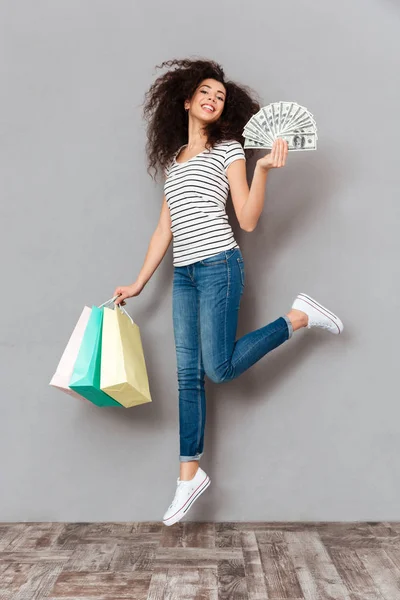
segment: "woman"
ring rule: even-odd
[[[254,230],[263,208],[266,181],[270,169],[284,167],[288,150],[287,142],[279,138],[274,143],[271,152],[257,160],[250,190],[246,178],[246,158],[241,144],[244,124],[261,108],[245,87],[226,80],[222,67],[211,60],[169,60],[161,64],[176,67],[158,78],[148,92],[144,112],[149,121],[147,150],[151,168],[161,166],[165,172],[164,195],[159,222],[151,239],[142,269],[133,285],[115,288],[116,304],[125,304],[125,299],[139,294],[160,263],[173,239],[173,322],[176,353],[179,397],[180,470],[174,499],[162,518],[165,525],[171,525],[181,519],[210,483],[210,478],[198,465],[203,452],[206,405],[204,386],[205,374],[214,382],[228,381],[238,376],[272,350],[293,336],[293,332],[301,328],[320,327],[337,334],[343,330],[343,324],[337,316],[306,294],[298,294],[290,310],[272,322],[235,340],[240,302],[245,282],[244,260],[225,213],[225,204],[229,190],[240,227],[248,232]]]

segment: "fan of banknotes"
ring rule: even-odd
[[[245,139],[244,148],[254,148],[252,149],[264,148],[271,149],[274,141],[279,137],[287,141],[289,150],[316,150],[318,137],[316,123],[314,117],[305,107],[293,102],[287,102],[279,101],[263,107],[255,114],[250,119],[246,124],[243,131],[243,135]]]

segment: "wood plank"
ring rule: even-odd
[[[341,548],[335,547],[327,550],[339,574],[347,589],[352,600],[384,600],[373,580],[370,576],[367,570],[357,554],[356,550],[351,548]]]
[[[217,566],[218,592],[218,597],[231,600],[249,600],[249,596],[248,592],[243,559],[233,559],[227,560],[219,560]]]
[[[395,565],[400,571],[400,544],[396,547],[398,548],[386,547],[382,549],[384,549],[386,554]]]
[[[85,543],[91,544],[94,543],[103,543],[105,536],[109,542],[113,542],[121,544],[125,543],[129,544],[134,542],[141,543],[147,543],[151,535],[146,532],[137,532],[134,523],[106,523],[100,522],[98,523],[69,523],[65,524],[64,530],[57,539],[57,545],[65,549],[74,549],[79,545]],[[160,534],[158,531],[153,534],[153,542]]]
[[[50,528],[48,531],[44,531],[42,535],[37,538],[34,548],[37,549],[44,549],[51,548],[57,545],[59,537],[64,533],[65,527],[65,523],[52,523]]]
[[[173,600],[190,600],[194,599],[203,600],[218,600],[218,588],[217,569],[207,568],[201,568],[201,569],[189,567],[184,569],[171,567],[168,571],[167,580],[164,593],[166,598]]]
[[[50,547],[50,549],[40,550],[30,550],[26,551],[20,550],[14,552],[10,551],[4,552],[0,552],[0,563],[6,562],[7,563],[32,563],[34,562],[39,563],[64,562],[69,559],[72,553],[70,550],[64,551],[57,549],[52,550]]]
[[[152,533],[161,535],[163,531],[166,527],[161,521],[157,522],[137,522],[133,523],[133,527],[132,532],[141,533]]]
[[[115,543],[105,543],[101,544],[83,544],[77,547],[72,553],[68,560],[65,562],[64,567],[65,571],[88,571],[92,572],[109,570],[110,564],[117,547]]]
[[[241,535],[241,541],[242,547],[244,568],[247,584],[247,588],[249,600],[265,600],[269,598],[266,585],[265,578],[255,532],[248,530],[242,530]]]
[[[241,547],[241,538],[242,526],[238,523],[225,522],[215,524],[215,546],[221,548],[230,548],[234,547],[239,548]]]
[[[182,547],[182,542],[184,534],[184,522],[180,521],[171,526],[164,526],[164,529],[162,531],[160,543],[160,547],[169,548],[178,547]]]
[[[268,530],[259,530],[255,531],[256,540],[258,544],[284,544],[286,543],[285,539],[284,534],[286,530],[266,529]]]
[[[150,544],[142,545],[119,545],[115,546],[115,550],[108,568],[112,571],[152,571],[156,558],[157,548],[157,544]]]
[[[12,593],[12,600],[40,600],[47,597],[52,590],[57,579],[62,572],[63,568],[63,563],[52,563],[42,564],[38,563],[30,570],[28,579],[16,591]]]
[[[361,548],[356,550],[358,556],[385,600],[394,600],[400,597],[400,570],[390,558],[384,549],[372,549],[368,548],[364,549]]]
[[[203,522],[184,522],[180,521],[171,527],[164,527],[160,543],[161,547],[190,547],[213,548],[215,547],[215,527],[213,523]]]
[[[24,550],[46,548],[54,544],[66,527],[62,524],[57,524],[48,522],[38,524],[26,523],[20,530],[19,535],[12,540],[6,550],[9,551],[16,551],[22,549]]]
[[[299,583],[305,600],[318,600],[328,598],[331,600],[351,600],[349,594],[317,532],[313,531],[305,531],[303,532],[285,532],[284,536],[287,543],[288,551],[294,565]]]
[[[26,525],[22,523],[11,523],[9,524],[1,524],[0,529],[0,552],[6,550],[11,543],[22,534],[24,533],[25,527]]]
[[[346,523],[331,523],[318,527],[318,532],[322,543],[329,547],[365,548],[379,548],[380,544],[372,530],[366,523],[354,522]]]
[[[377,546],[386,549],[390,548],[395,549],[400,546],[400,531],[398,531],[387,522],[380,522],[376,523],[368,523],[367,525],[368,529],[374,536],[376,540]]]
[[[298,580],[296,570],[289,552],[287,543],[275,542],[260,544],[258,541],[258,546],[268,594],[268,599],[297,597],[302,598],[303,592]],[[257,541],[260,532],[257,532]],[[297,532],[292,535],[297,535]]]
[[[173,567],[178,568],[196,567],[199,568],[216,568],[218,561],[225,560],[243,560],[242,548],[217,548],[213,549],[191,548],[181,548],[158,548],[156,555],[156,563],[158,567],[169,568]]]
[[[164,600],[164,594],[167,583],[167,577],[168,569],[161,570],[159,569],[154,572],[151,578],[150,585],[148,591],[148,596],[147,600]]]
[[[55,599],[63,598],[65,600],[65,596],[70,596],[77,600],[81,600],[82,595],[94,598],[100,598],[103,600],[115,600],[118,598],[125,600],[146,600],[148,590],[152,576],[151,572],[136,571],[131,573],[129,572],[93,572],[85,571],[73,572],[67,571],[62,573],[58,578],[51,593],[52,597]]]
[[[182,543],[183,547],[211,548],[215,548],[215,527],[214,523],[204,522],[199,523],[193,522],[185,522],[183,532]]]
[[[30,577],[36,566],[36,563],[4,563],[4,570],[0,570],[0,600],[11,598],[24,585],[29,581]]]

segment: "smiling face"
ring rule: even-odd
[[[214,121],[218,120],[222,113],[224,108],[226,97],[226,90],[224,85],[215,79],[209,78],[203,80],[196,89],[190,101],[185,101],[185,109],[189,108],[189,112],[191,116],[208,123]]]

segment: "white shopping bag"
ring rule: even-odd
[[[92,311],[89,307],[85,306],[75,327],[70,338],[54,374],[49,384],[74,397],[88,401],[76,392],[69,388],[69,384],[73,370],[88,321]]]

